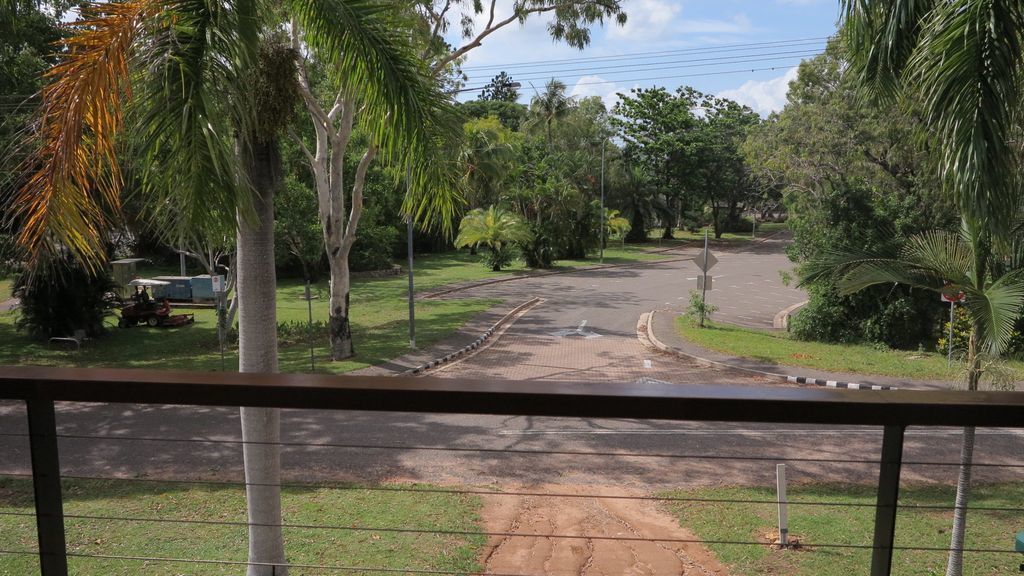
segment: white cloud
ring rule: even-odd
[[[612,25],[608,27],[608,35],[613,39],[648,40],[655,39],[663,35],[666,31],[673,33],[677,30],[677,25],[674,21],[681,9],[678,4],[661,0],[632,0],[628,6],[628,19],[624,26]]]
[[[786,104],[789,83],[797,77],[797,67],[793,67],[782,76],[762,81],[749,80],[738,88],[720,91],[717,96],[727,98],[749,107],[763,116],[766,116],[772,112],[781,110]]]
[[[740,34],[752,32],[754,29],[748,17],[743,14],[739,14],[727,20],[715,19],[706,19],[684,20],[678,23],[674,28],[674,32],[680,34]]]
[[[614,82],[607,81],[602,77],[594,75],[581,77],[570,91],[570,95],[576,98],[583,98],[595,96],[599,96],[602,100],[609,111],[620,99],[618,93],[628,93],[630,89],[620,86]]]

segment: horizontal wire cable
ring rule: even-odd
[[[65,556],[86,559],[123,560],[152,562],[246,566],[283,567],[302,569],[330,570],[335,571],[416,574],[434,574],[441,575],[464,576],[468,573],[464,570],[460,571],[406,568],[367,567],[353,566],[327,565],[289,563],[275,563],[242,561],[193,559],[99,554],[73,553],[68,552]],[[487,576],[531,576],[515,573],[493,573],[488,572]],[[471,572],[468,574],[484,574],[481,572]]]
[[[519,71],[515,81],[535,79],[529,77],[537,75],[544,77],[563,75],[576,72],[614,74],[611,70],[622,70],[641,72],[663,69],[673,69],[689,67],[745,63],[762,61],[780,58],[821,54],[821,49],[811,50],[808,46],[797,50],[793,50],[777,52],[769,52],[710,57],[635,64],[619,64],[608,66],[596,66],[556,69],[545,71]]]
[[[241,481],[195,480],[168,480],[147,478],[91,477],[81,476],[62,476],[63,480],[120,481],[160,484],[178,484],[223,486],[240,488],[249,486],[300,489],[319,489],[379,492],[414,493],[459,495],[552,498],[587,498],[615,500],[666,502],[777,505],[783,503],[777,500],[761,499],[699,498],[695,497],[616,495],[530,492],[526,491],[497,491],[465,489],[425,488],[407,488],[395,486],[367,486],[300,483],[252,483]],[[948,510],[960,510],[986,512],[1024,512],[1024,508],[991,506],[964,506],[933,504],[907,504],[897,504],[897,509]],[[786,500],[786,504],[800,506],[855,508],[877,508],[878,504],[848,502]],[[30,478],[32,474],[15,474]]]
[[[556,539],[577,539],[658,542],[676,542],[676,539],[668,539],[622,536],[586,535],[555,535],[531,534],[502,531],[480,531],[402,528],[383,526],[347,526],[322,524],[260,523],[238,521],[148,517],[122,517],[116,516],[63,514],[64,519],[113,522],[123,522],[167,524],[206,525],[219,526],[277,528],[296,530],[319,530],[353,532],[372,532],[445,536],[471,536],[478,535],[508,538],[536,537],[541,536]],[[31,516],[31,513],[0,513],[5,516]]]
[[[126,436],[71,434],[56,434],[57,438],[80,440],[114,440],[152,442],[241,445],[264,445],[286,447],[300,447],[377,450],[441,451],[483,453],[503,453],[525,455],[586,456],[706,460],[777,461],[815,463],[880,464],[881,460],[859,459],[782,457],[760,456],[737,456],[690,454],[622,452],[618,451],[573,451],[459,447],[443,447],[416,445],[401,446],[340,443],[243,441],[235,439],[177,438],[167,438],[144,436]],[[960,466],[958,462],[911,461],[904,460],[901,465]],[[991,463],[971,463],[972,467],[991,467],[1024,468],[1024,463],[1017,464]],[[28,438],[29,434],[9,434]]]
[[[788,56],[774,56],[736,60],[724,62],[714,62],[673,66],[648,68],[630,67],[624,70],[608,71],[581,69],[574,71],[557,72],[548,74],[539,73],[519,78],[515,81],[522,82],[528,82],[541,81],[556,78],[570,78],[596,75],[602,77],[612,76],[623,74],[692,69],[756,63],[777,62],[781,66],[783,61],[810,58],[820,55],[820,51],[804,52]],[[473,81],[482,81],[478,77]]]
[[[783,45],[827,41],[829,37],[818,37],[816,38],[805,38],[756,43],[730,44],[663,51],[627,53],[614,55],[559,59],[551,59],[476,66],[469,66],[460,68],[464,71],[520,67],[538,65],[551,65],[578,62],[609,61],[636,59],[645,59],[683,54],[710,52],[724,52],[737,51],[759,47],[770,47]]]
[[[574,86],[588,86],[608,84],[638,82],[675,79],[726,75],[770,71],[776,71],[784,68],[788,69],[795,66],[789,65],[779,65],[775,66],[758,68],[748,68],[722,71],[652,77],[638,78],[629,78],[612,80],[574,83]],[[455,92],[466,92],[479,91],[487,87],[487,84],[475,87],[461,89]]]

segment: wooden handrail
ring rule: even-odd
[[[567,383],[397,377],[218,373],[175,371],[33,367],[0,367],[0,399],[44,398],[55,401],[274,407],[286,408],[581,417],[611,417],[647,419],[864,425],[1024,427],[1024,392],[917,391],[875,391],[776,386],[769,387],[682,385],[651,383]]]

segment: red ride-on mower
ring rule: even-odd
[[[153,300],[147,291],[149,287],[164,285],[169,283],[157,280],[135,279],[128,284],[137,288],[131,302],[124,304],[120,310],[121,316],[118,322],[119,327],[126,328],[140,324],[145,324],[151,327],[178,327],[194,323],[194,314],[172,314],[170,305],[167,299]]]

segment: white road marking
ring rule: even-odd
[[[557,337],[562,338],[569,336],[576,335],[584,337],[588,339],[597,338],[601,337],[601,335],[589,330],[585,330],[588,320],[582,320],[576,329],[567,329],[559,330],[550,334]]]

